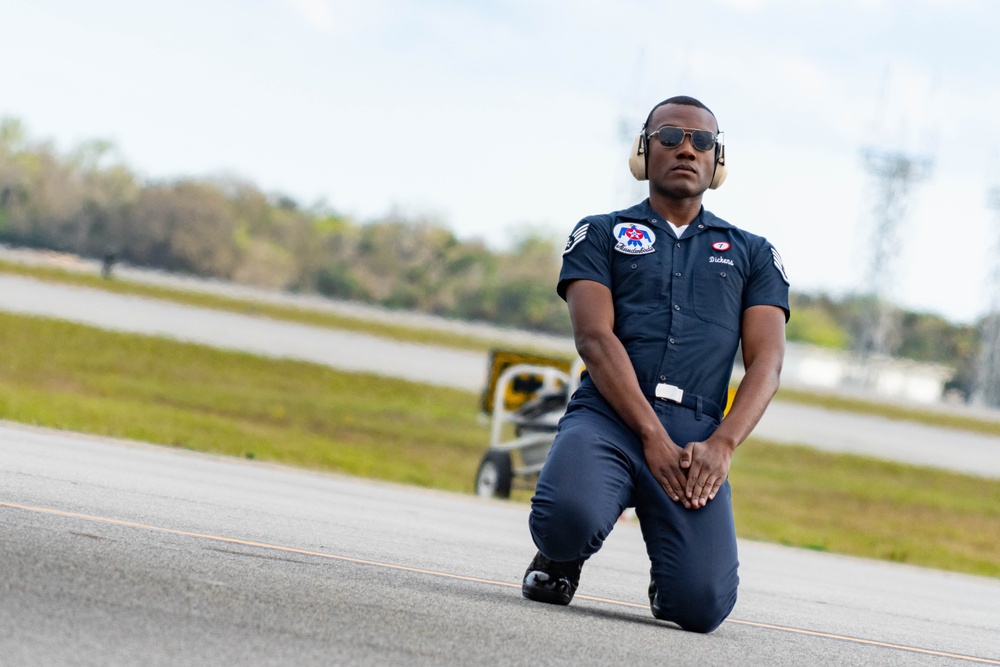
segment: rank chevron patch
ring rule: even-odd
[[[581,225],[570,235],[565,248],[562,254],[565,255],[572,251],[578,244],[586,238],[587,232],[589,227],[589,223],[585,223]]]
[[[773,247],[770,248],[773,258],[773,262],[775,266],[779,271],[783,280],[786,284],[790,285],[790,282],[788,278],[784,267],[783,262],[777,250]]]

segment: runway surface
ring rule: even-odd
[[[369,372],[478,392],[484,387],[487,362],[486,354],[441,347],[397,342],[375,336],[279,321],[267,318],[213,310],[0,274],[0,310],[63,319],[103,328],[159,336],[269,356],[292,358],[348,370]],[[877,417],[775,401],[757,427],[753,435],[788,444],[803,444],[831,451],[843,451],[1000,479],[1000,438],[953,429],[943,429]],[[287,297],[301,306],[301,298]]]
[[[586,565],[577,598],[568,608],[531,603],[521,598],[517,585],[533,550],[526,528],[526,506],[293,470],[259,463],[0,423],[0,663],[7,665],[161,665],[194,664],[300,665],[567,665],[616,664],[837,665],[1000,665],[1000,581],[741,541],[741,594],[732,618],[711,636],[689,634],[652,618],[644,601],[649,569],[637,524],[620,523],[601,552]]]

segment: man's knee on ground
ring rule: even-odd
[[[676,582],[657,582],[657,598],[660,611],[659,618],[676,624],[686,631],[701,633],[709,633],[718,628],[731,612],[735,604],[737,596],[736,586],[724,586],[720,583],[710,582],[700,585],[692,585],[691,581],[680,585]]]
[[[694,610],[689,613],[682,613],[674,622],[686,631],[698,633],[711,633],[719,627],[729,615],[729,611],[722,612],[720,609],[706,609]]]

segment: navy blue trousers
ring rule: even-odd
[[[736,602],[738,583],[738,560],[729,481],[725,482],[714,499],[701,509],[689,510],[670,499],[649,470],[640,440],[591,385],[578,389],[559,425],[559,430],[537,484],[529,519],[530,534],[541,553],[552,560],[567,561],[590,557],[599,550],[626,507],[635,507],[651,564],[651,576],[656,585],[661,616],[687,630],[711,633],[728,616]],[[652,406],[677,446],[706,439],[719,424],[713,417],[674,403],[653,399]]]

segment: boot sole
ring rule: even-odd
[[[522,585],[522,594],[524,598],[534,601],[565,606],[571,602],[573,595],[568,596],[555,592],[539,588],[526,586]]]

